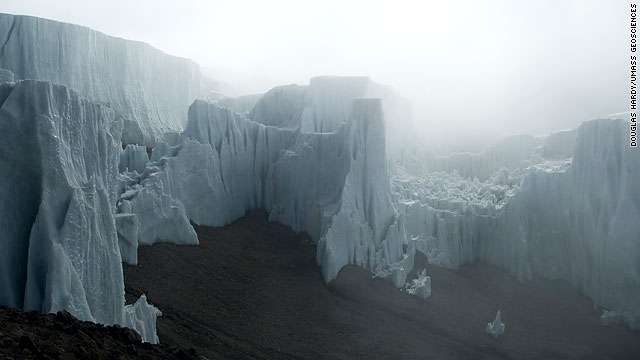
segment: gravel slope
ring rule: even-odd
[[[256,211],[223,228],[196,227],[200,242],[200,246],[181,246],[164,243],[139,248],[139,266],[125,266],[125,279],[128,301],[132,301],[142,293],[146,293],[150,302],[160,308],[165,315],[158,320],[160,342],[183,348],[193,348],[209,358],[328,359],[540,359],[640,359],[640,333],[633,333],[619,326],[603,327],[599,325],[600,310],[594,310],[590,300],[567,287],[564,282],[538,279],[523,285],[498,268],[479,264],[466,266],[455,272],[427,265],[423,255],[417,258],[417,267],[425,268],[432,279],[433,296],[425,301],[399,291],[383,280],[373,279],[367,271],[351,266],[344,268],[336,281],[325,285],[315,259],[315,248],[304,235],[296,234],[283,225],[268,222],[265,212]],[[506,331],[504,336],[495,341],[484,333],[485,324],[492,320],[498,307],[502,310]]]

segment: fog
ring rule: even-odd
[[[12,0],[2,0],[0,12],[32,15],[83,25],[112,35],[146,42],[168,53],[192,59],[210,70],[216,79],[231,83],[239,93],[259,93],[277,85],[293,83],[306,84],[310,77],[318,75],[367,75],[376,81],[391,85],[413,103],[415,124],[425,142],[453,144],[497,139],[505,135],[522,133],[541,134],[577,126],[582,121],[628,110],[628,1],[553,1],[316,1],[198,1],[162,2],[152,1]]]

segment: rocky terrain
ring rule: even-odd
[[[53,314],[42,315],[35,311],[25,312],[19,309],[0,306],[0,359],[202,359],[196,353],[194,349],[187,350],[175,348],[165,344],[155,345],[141,342],[139,334],[133,330],[116,325],[112,326],[105,326],[91,322],[80,321],[64,311]]]
[[[423,256],[417,256],[416,269],[426,268],[432,279],[433,296],[425,301],[400,291],[384,280],[372,278],[368,271],[354,266],[346,266],[335,281],[325,284],[315,260],[315,249],[306,236],[295,233],[283,225],[268,222],[264,212],[252,212],[228,226],[218,228],[195,226],[201,245],[189,246],[161,243],[139,248],[139,265],[124,267],[127,297],[130,302],[143,293],[164,313],[158,320],[158,333],[161,343],[184,348],[192,347],[209,358],[258,359],[523,359],[640,359],[640,333],[632,332],[621,326],[601,327],[599,321],[601,309],[594,309],[591,301],[568,287],[564,282],[535,278],[530,282],[519,283],[505,271],[488,265],[476,264],[452,271],[428,265]],[[486,335],[483,329],[499,308],[506,327],[505,335],[496,340]]]

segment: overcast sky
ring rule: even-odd
[[[275,85],[292,83],[307,84],[310,77],[318,75],[368,75],[377,81],[391,85],[414,104],[414,118],[425,137],[442,139],[441,134],[475,134],[499,136],[520,133],[540,134],[576,126],[583,120],[628,110],[629,2],[625,0],[419,1],[302,1],[203,1],[193,0],[171,1],[1,0],[0,12],[33,15],[87,26],[114,36],[144,41],[170,54],[191,58],[203,66],[215,69],[219,79],[235,82],[238,88],[246,92],[262,92]]]

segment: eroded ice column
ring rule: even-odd
[[[0,228],[3,233],[0,242],[3,269],[0,282],[2,303],[47,312],[65,309],[80,319],[110,324],[120,322],[124,303],[123,280],[113,214],[117,185],[116,177],[119,152],[119,139],[122,123],[116,119],[112,110],[85,100],[67,88],[37,81],[23,81],[1,89],[5,97],[0,110],[0,131],[2,135],[0,165],[4,172],[0,178],[2,195]]]
[[[494,321],[491,323],[487,323],[486,329],[485,331],[488,335],[493,337],[497,339],[497,338],[503,334],[505,329],[505,325],[501,320],[501,314],[500,310],[498,310],[495,317]]]
[[[124,283],[114,213],[118,188],[118,169],[122,123],[110,108],[92,103],[66,87],[38,81],[21,81],[0,85],[0,168],[3,172],[0,180],[0,304],[47,312],[66,310],[77,318],[107,324],[124,323]],[[137,305],[137,311],[130,314],[135,324],[144,324],[148,337],[143,334],[144,341],[155,341],[155,311],[145,302]],[[145,314],[144,318],[136,318],[137,313]]]
[[[351,163],[342,194],[339,211],[334,215],[329,229],[318,245],[318,262],[323,266],[323,272],[326,282],[334,279],[342,267],[348,264],[354,264],[378,272],[403,258],[401,228],[397,225],[395,210],[392,203],[386,160],[385,132],[380,99],[356,99],[353,103],[353,108],[350,118],[350,151]]]

